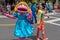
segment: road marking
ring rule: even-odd
[[[54,15],[54,13],[47,13],[47,15]]]
[[[60,18],[56,18],[56,19],[45,21],[47,22],[51,22],[52,23],[53,22],[60,21]]]
[[[44,23],[48,23],[58,26],[60,26],[60,24],[50,22],[46,22]]]
[[[60,21],[60,18],[56,18],[51,20],[45,21],[43,22],[48,23],[55,25],[60,26],[60,24],[56,23],[53,23],[59,21]]]
[[[58,18],[56,17],[48,16],[51,18]],[[46,18],[50,19],[48,17],[44,17],[44,19],[48,19]]]
[[[54,25],[60,26],[60,24],[54,23],[50,23]]]
[[[60,24],[54,23],[52,22],[60,21],[60,18],[56,17],[52,17],[52,16],[49,18],[56,18],[52,20],[45,21],[45,23],[49,23],[55,25],[60,26]],[[0,26],[14,26],[16,24],[0,24]],[[8,17],[2,16],[0,16],[0,18],[6,18]],[[47,19],[47,17],[44,18]]]
[[[0,26],[15,26],[15,24],[0,24]]]
[[[0,15],[0,18],[8,18],[8,17]]]

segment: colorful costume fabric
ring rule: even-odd
[[[34,27],[33,29],[33,27],[27,19],[29,15],[29,11],[30,13],[31,11],[30,12],[28,7],[28,12],[27,12],[23,14],[18,13],[14,13],[14,16],[18,18],[17,23],[16,21],[15,31],[14,32],[15,36],[20,37],[28,37],[32,35]],[[21,2],[22,5],[27,5],[26,6],[28,5],[24,2]],[[24,4],[24,3],[25,3],[26,4]],[[22,8],[22,7],[21,6],[21,8]],[[24,11],[24,10],[23,9],[23,11]]]
[[[30,23],[29,21],[32,17],[31,13],[32,15],[31,11],[26,2],[21,2],[16,5],[14,11],[15,9],[14,15],[5,14],[5,16],[9,17],[10,18],[18,18],[18,19],[15,26],[14,33],[15,36],[20,38],[24,38],[27,37],[32,36],[34,28],[33,27]]]
[[[37,19],[37,24],[38,28],[37,29],[37,40],[40,40],[39,32],[41,31],[42,35],[42,40],[47,40],[48,38],[47,39],[45,35],[45,31],[44,28],[45,30],[44,25],[44,11],[40,10],[38,10]]]
[[[41,30],[43,30],[44,24],[44,12],[42,10],[38,10],[37,18],[37,22],[38,26],[40,29]]]
[[[27,13],[24,15],[16,13],[14,13],[14,16],[18,18],[18,20],[17,20],[14,32],[15,36],[20,37],[28,37],[32,35],[34,27],[33,29],[33,25],[32,27],[31,25],[28,21],[27,19],[28,15],[27,14],[29,13]]]

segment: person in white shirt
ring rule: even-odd
[[[11,9],[11,6],[8,2],[6,8],[7,8],[7,12],[10,13]]]

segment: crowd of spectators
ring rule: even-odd
[[[38,3],[34,2],[35,3],[29,2],[28,4],[32,9],[32,5],[35,4],[36,10],[37,12],[38,5],[39,7],[42,3],[44,7],[48,12],[52,12],[54,10],[58,11],[56,10],[59,9],[60,9],[60,6],[58,2],[52,3],[54,2],[49,2],[45,1],[47,2],[36,2]],[[3,12],[10,13],[13,11],[14,11],[15,3],[14,4],[13,2],[11,6],[8,2],[6,5],[2,5],[1,1],[0,4],[0,14],[2,12],[3,15],[5,13]]]

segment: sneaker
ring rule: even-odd
[[[46,39],[42,39],[44,40],[48,40],[48,38],[44,38]]]
[[[37,40],[40,40],[40,38],[37,38]]]

